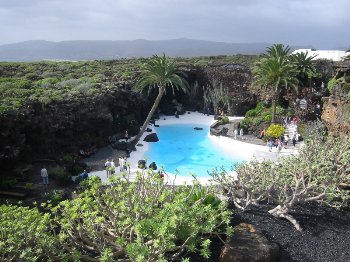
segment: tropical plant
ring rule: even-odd
[[[290,48],[285,46],[281,44],[275,44],[267,49],[267,50],[256,63],[253,69],[253,73],[255,76],[255,80],[252,84],[258,86],[267,87],[271,91],[272,107],[272,122],[275,122],[276,108],[277,98],[281,89],[286,87],[291,86],[295,87],[297,83],[297,79],[295,76],[296,74],[294,66],[289,62],[288,55]]]
[[[294,66],[297,73],[297,77],[301,86],[301,87],[305,87],[311,78],[315,73],[316,71],[315,67],[312,62],[317,55],[310,56],[309,57],[308,52],[302,52],[300,53],[290,54],[289,58],[291,62]],[[309,86],[311,86],[311,83],[309,83]]]
[[[187,81],[185,79],[185,74],[177,69],[175,61],[168,57],[167,58],[164,53],[162,56],[154,55],[146,62],[140,76],[138,83],[136,84],[136,88],[142,90],[146,87],[149,88],[149,94],[152,88],[158,88],[158,94],[151,109],[148,114],[146,119],[134,141],[134,143],[137,143],[147,127],[166,90],[167,87],[170,87],[175,93],[175,88],[181,89],[185,94],[189,88]]]
[[[228,89],[224,87],[223,87],[222,83],[218,84],[217,81],[213,80],[211,82],[211,86],[208,86],[206,90],[204,90],[204,93],[203,98],[205,103],[205,107],[208,107],[212,102],[213,106],[215,115],[216,114],[218,114],[219,110],[220,107],[227,108],[228,112],[230,109],[230,99],[228,93]]]

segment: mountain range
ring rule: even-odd
[[[189,57],[219,55],[250,54],[258,54],[263,52],[272,44],[266,43],[231,43],[219,42],[181,38],[182,39],[164,40],[119,40],[115,41],[97,40],[75,40],[69,41],[53,42],[42,40],[34,40],[4,45],[0,45],[0,61],[29,61],[52,60],[102,60],[126,58],[139,57],[148,57],[156,54],[160,54],[164,53],[169,56],[176,57]],[[310,46],[300,46],[296,47],[291,47],[291,49],[306,48],[313,48]]]

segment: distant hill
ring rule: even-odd
[[[81,40],[54,42],[39,40],[28,41],[4,45],[0,45],[0,61],[29,61],[52,60],[101,60],[136,57],[148,57],[156,54],[160,54],[164,53],[169,56],[178,57],[188,57],[218,55],[249,54],[258,54],[264,52],[266,48],[272,44],[266,43],[230,43],[188,39],[182,38],[183,39],[165,40],[123,40],[113,41],[91,40]],[[302,48],[312,48],[309,46],[291,48],[293,49]]]

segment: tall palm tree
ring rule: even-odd
[[[281,88],[286,87],[289,85],[295,86],[297,82],[295,75],[295,69],[288,59],[290,48],[285,46],[281,44],[276,44],[266,49],[268,51],[262,55],[255,65],[253,69],[253,73],[255,76],[255,80],[253,84],[256,85],[267,87],[271,90],[272,102],[272,122],[275,122],[277,96]]]
[[[149,94],[152,88],[158,88],[158,94],[150,111],[139,132],[134,141],[135,145],[138,142],[148,125],[152,117],[162,98],[164,93],[166,93],[166,88],[170,87],[174,93],[176,89],[181,89],[186,93],[189,88],[187,81],[185,79],[185,74],[177,69],[176,62],[163,54],[162,56],[154,55],[145,63],[144,68],[141,73],[140,78],[137,84],[136,83],[136,88],[142,91],[145,87],[149,88]]]
[[[309,56],[308,57],[308,52],[303,52],[299,53],[293,54],[289,57],[291,62],[295,67],[297,73],[297,77],[301,86],[301,87],[305,87],[308,83],[310,87],[311,85],[312,84],[308,81],[311,80],[311,77],[316,71],[315,67],[312,62],[317,55]]]

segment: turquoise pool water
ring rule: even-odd
[[[207,171],[211,171],[216,167],[223,167],[229,172],[232,168],[234,163],[243,161],[236,157],[236,158],[224,153],[208,136],[209,132],[209,127],[204,125],[184,124],[174,124],[172,125],[164,125],[156,128],[156,131],[159,138],[159,142],[153,143],[149,143],[149,149],[145,155],[148,164],[154,161],[158,167],[163,166],[165,171],[173,173],[179,172],[180,175],[187,175],[193,172],[198,177],[204,177],[209,176]],[[195,130],[194,127],[199,127],[204,129],[202,130]]]

